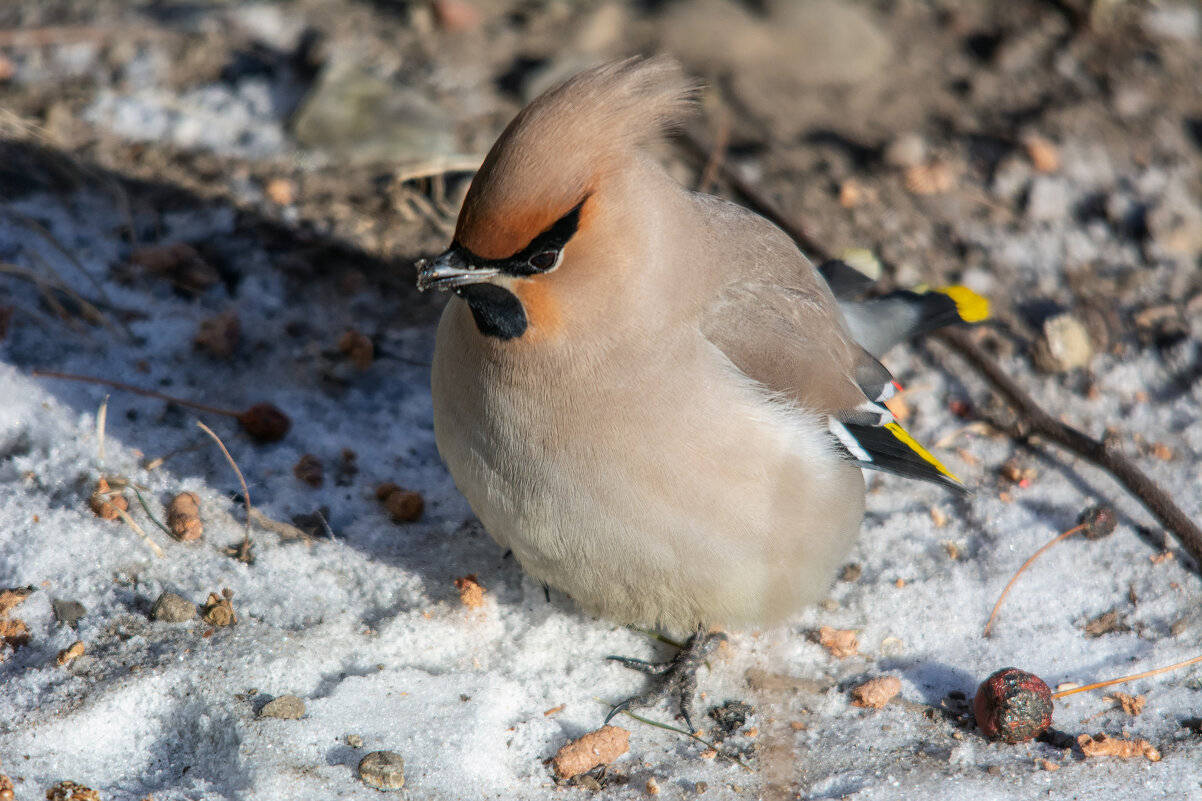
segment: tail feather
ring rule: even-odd
[[[851,423],[842,423],[842,429],[854,439],[855,446],[846,448],[861,467],[880,470],[909,478],[932,482],[958,494],[965,495],[970,493],[962,482],[898,423],[893,422],[880,426],[868,426]]]

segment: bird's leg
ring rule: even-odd
[[[606,725],[616,715],[622,711],[651,705],[668,696],[676,696],[681,714],[690,732],[694,730],[693,721],[694,710],[693,699],[697,685],[697,670],[718,645],[727,639],[723,633],[709,633],[704,626],[699,626],[697,630],[685,643],[681,649],[671,660],[664,662],[653,662],[625,657],[611,656],[607,659],[619,662],[625,667],[656,677],[645,692],[631,697],[614,706],[605,720]]]

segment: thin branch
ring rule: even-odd
[[[1021,441],[1032,435],[1041,437],[1083,458],[1108,472],[1155,517],[1162,523],[1194,561],[1197,566],[1202,567],[1202,531],[1173,501],[1166,492],[1121,453],[1117,441],[1109,436],[1097,440],[1054,418],[1045,411],[984,351],[963,330],[943,329],[934,335],[968,362],[1018,414],[1019,418],[1006,434]]]
[[[247,513],[247,517],[245,525],[244,538],[240,551],[244,555],[249,554],[250,544],[250,534],[252,507],[248,487],[241,471],[235,461],[219,436],[201,421],[197,420],[197,426],[201,429],[216,442],[227,460],[235,472],[242,488],[243,497]]]
[[[237,418],[242,416],[241,412],[221,408],[184,399],[106,378],[86,376],[77,374],[39,369],[33,369],[30,374],[34,376],[77,381],[102,385],[144,396],[153,398],[214,414]]]
[[[982,637],[988,637],[991,631],[994,622],[1006,597],[1014,584],[1026,569],[1045,552],[1059,542],[1087,528],[1087,524],[1083,523],[1077,525],[1062,533],[1043,546],[1024,562],[1013,575],[1001,593],[992,610],[982,632]]]
[[[1079,693],[1093,690],[1152,676],[1161,674],[1182,668],[1202,661],[1202,654],[1190,659],[1171,665],[1120,678],[1090,684],[1053,693],[1051,698],[1056,699]]]
[[[160,558],[165,558],[165,553],[132,518],[127,513],[114,505],[113,510],[138,536],[142,538],[155,554]]]

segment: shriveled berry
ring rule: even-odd
[[[1104,538],[1110,535],[1115,530],[1117,523],[1117,517],[1113,508],[1104,504],[1089,507],[1082,512],[1078,519],[1079,524],[1086,526],[1083,532],[1088,539],[1093,540]]]
[[[1051,726],[1053,709],[1051,690],[1043,680],[1032,674],[1013,667],[1008,667],[995,672],[980,685],[974,698],[973,709],[978,726],[988,739],[1014,743],[1026,741],[1040,734]]]
[[[267,443],[279,441],[286,435],[291,426],[291,422],[287,415],[277,407],[268,403],[260,403],[253,406],[238,416],[238,420],[244,430],[255,439],[261,442]]]

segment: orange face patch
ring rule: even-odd
[[[530,327],[523,339],[542,339],[555,335],[561,328],[563,321],[563,307],[556,295],[553,283],[547,275],[529,279],[521,279],[513,282],[511,289],[523,306]]]

